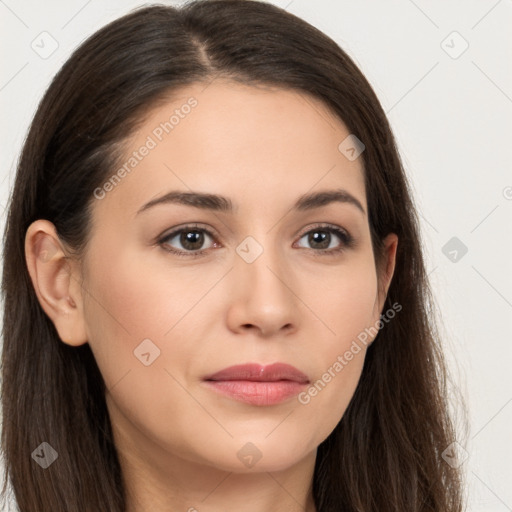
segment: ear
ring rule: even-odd
[[[392,278],[394,273],[396,260],[396,254],[398,243],[398,236],[394,233],[389,233],[383,241],[383,247],[384,259],[378,273],[378,292],[376,302],[377,309],[376,311],[378,321],[382,312]]]
[[[70,346],[78,346],[87,342],[87,338],[83,313],[82,289],[75,268],[76,266],[67,255],[64,245],[60,241],[54,225],[46,220],[40,219],[33,222],[27,230],[25,240],[25,256],[29,274],[39,302],[44,311],[52,321],[62,341]]]

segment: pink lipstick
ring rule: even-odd
[[[214,391],[228,396],[236,400],[245,402],[254,405],[266,406],[280,403],[302,391],[309,382],[308,377],[296,368],[288,364],[280,363],[264,366],[254,363],[232,366],[205,377],[204,381],[207,386]]]

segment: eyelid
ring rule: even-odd
[[[320,230],[321,229],[331,230],[340,232],[348,238],[352,238],[349,232],[345,228],[332,224],[319,222],[309,226],[301,230],[297,236],[301,238],[306,234],[316,229]]]
[[[204,231],[210,236],[218,238],[218,234],[210,227],[206,225],[199,223],[185,223],[187,224],[180,225],[173,228],[169,231],[162,234],[157,237],[157,241],[159,241],[167,239],[174,235],[186,230],[193,231],[193,230]]]
[[[319,222],[308,226],[295,235],[299,240],[309,233],[316,230],[323,230],[335,234],[341,241],[341,246],[336,248],[324,249],[320,249],[304,248],[318,256],[327,255],[335,255],[354,247],[356,241],[349,231],[340,226],[332,224]],[[157,238],[156,243],[163,246],[165,241],[176,236],[178,234],[185,231],[192,231],[197,230],[205,233],[213,239],[214,246],[219,246],[218,237],[216,231],[200,223],[190,223],[175,227],[170,231],[161,235]],[[166,251],[178,256],[189,257],[201,256],[206,253],[210,252],[212,248],[210,248],[194,251],[185,251],[177,249],[170,249],[163,247]]]
[[[354,247],[356,243],[355,239],[348,230],[340,226],[332,224],[319,222],[309,226],[302,231],[297,235],[299,239],[311,232],[316,230],[321,231],[323,230],[335,234],[342,241],[341,247],[328,249],[308,249],[317,255],[322,255],[337,254]]]

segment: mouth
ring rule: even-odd
[[[244,402],[253,405],[266,406],[280,403],[298,394],[309,382],[308,377],[296,368],[288,364],[280,363],[264,366],[254,363],[241,365],[231,366],[206,377],[203,382],[211,390],[229,397],[235,400]]]

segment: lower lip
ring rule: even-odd
[[[204,381],[207,386],[217,392],[228,396],[236,400],[248,403],[252,405],[266,406],[280,403],[301,392],[307,384],[304,384],[293,381],[258,382],[256,381],[234,381]]]

